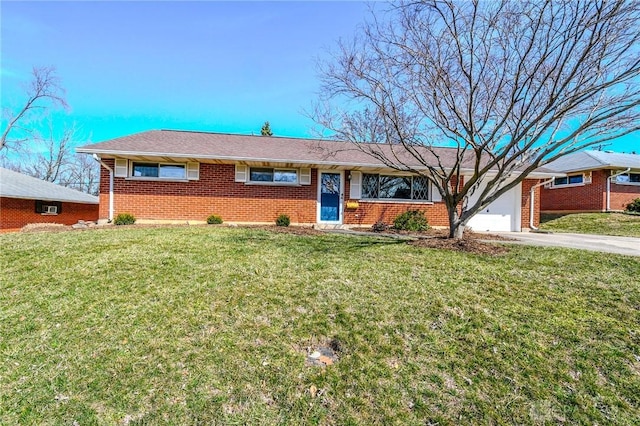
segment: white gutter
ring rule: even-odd
[[[612,175],[608,177],[607,176],[606,195],[606,211],[609,212],[610,210],[610,192],[611,180],[616,177],[623,174],[628,173],[631,169],[630,167],[625,170]]]
[[[534,225],[534,218],[535,202],[534,197],[535,199],[535,189],[546,184],[551,183],[556,179],[554,177],[546,181],[540,182],[532,186],[530,190],[530,225],[530,229],[537,231],[539,228]]]
[[[114,198],[113,194],[114,180],[114,170],[104,163],[98,155],[94,153],[93,156],[94,160],[98,162],[105,168],[109,171],[109,207],[108,222],[112,222],[113,218],[114,208]]]

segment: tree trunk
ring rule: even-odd
[[[462,239],[464,233],[465,223],[460,220],[458,212],[457,206],[447,206],[449,219],[449,233],[448,238]]]

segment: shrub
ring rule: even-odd
[[[397,216],[394,220],[394,228],[399,230],[416,231],[423,231],[429,229],[428,222],[422,211],[416,210],[409,210]]]
[[[290,224],[290,219],[288,215],[284,214],[280,214],[277,218],[275,222],[277,226],[281,226],[288,227]]]
[[[388,229],[389,227],[385,222],[381,221],[377,221],[372,227],[372,231],[375,232],[382,232]]]
[[[218,215],[212,214],[207,219],[207,224],[222,224],[223,222],[222,218]]]
[[[114,222],[115,225],[131,225],[135,223],[136,219],[132,214],[126,213],[120,213],[115,217]]]
[[[627,212],[631,212],[640,213],[640,198],[637,198],[634,200],[626,206],[626,210]]]

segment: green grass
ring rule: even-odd
[[[574,214],[561,215],[543,214],[541,217],[541,222],[540,229],[555,232],[579,233],[617,236],[640,237],[640,215],[636,214],[610,213],[576,213]]]
[[[263,424],[441,424],[636,424],[640,414],[640,263],[637,258],[571,250],[516,246],[506,255],[491,257],[419,248],[392,240],[335,235],[301,236],[238,228],[178,227],[170,228],[121,228],[81,232],[0,235],[0,424]],[[325,368],[305,366],[306,350],[336,338],[343,347],[338,362]]]

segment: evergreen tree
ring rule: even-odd
[[[266,121],[262,127],[261,130],[261,135],[264,136],[272,136],[273,134],[272,130],[271,129],[269,121]]]

